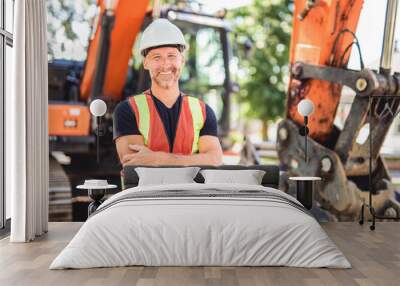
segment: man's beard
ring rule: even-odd
[[[172,87],[178,82],[179,76],[179,72],[175,69],[173,70],[172,70],[170,75],[161,75],[160,72],[157,72],[156,75],[151,75],[152,80],[154,80],[158,86],[163,87],[161,88],[167,89]]]

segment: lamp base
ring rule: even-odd
[[[88,193],[90,198],[93,200],[88,207],[88,217],[90,217],[92,213],[94,213],[100,205],[104,202],[103,198],[105,194],[105,189],[88,189]]]
[[[306,181],[296,181],[297,187],[297,200],[301,202],[304,206],[306,208],[309,210],[312,208],[313,204],[313,181],[309,181],[305,180]]]
[[[301,136],[305,136],[309,134],[309,128],[307,126],[303,126],[299,128],[299,133]]]

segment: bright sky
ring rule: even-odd
[[[386,10],[386,1],[379,0],[365,0],[361,13],[356,34],[359,40],[365,64],[371,68],[379,68],[379,61],[381,54],[384,30],[384,26]],[[359,68],[358,59],[356,48],[353,48],[349,64],[349,68],[357,69]],[[398,41],[398,46],[400,49],[400,3],[398,6],[396,26],[395,37]]]
[[[250,0],[221,0],[217,1],[213,0],[199,0],[198,2],[202,3],[203,4],[207,7],[206,11],[208,11],[212,13],[219,10],[224,8],[229,9],[231,9],[250,4],[254,1]]]

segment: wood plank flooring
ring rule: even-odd
[[[88,285],[125,285],[148,286],[178,286],[182,285],[207,286],[221,285],[232,286],[292,285],[382,285],[386,286],[395,285],[400,285],[400,224],[395,222],[384,222],[378,223],[375,232],[369,230],[368,225],[360,226],[356,223],[328,223],[322,224],[327,233],[343,252],[352,264],[353,268],[348,270],[338,269],[314,269],[279,267],[131,267],[49,271],[48,267],[57,254],[63,249],[80,227],[82,223],[68,223],[54,222],[49,225],[49,233],[31,243],[25,244],[10,243],[8,238],[0,240],[0,286],[35,285],[69,286]]]

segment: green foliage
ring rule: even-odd
[[[292,19],[292,1],[286,0],[254,0],[253,4],[230,12],[228,16],[234,21],[235,25],[234,32],[236,35],[236,45],[240,46],[247,41],[252,44],[252,48],[250,52],[243,49],[238,49],[239,63],[240,67],[239,74],[240,83],[241,88],[240,93],[240,100],[245,106],[250,105],[247,109],[247,116],[260,119],[264,121],[273,120],[283,115],[285,104],[285,95],[288,76],[289,49],[290,43]]]
[[[65,58],[74,57],[74,52],[76,53],[84,51],[85,55],[76,55],[76,57],[85,58],[87,46],[89,39],[87,33],[90,29],[90,25],[96,12],[96,0],[83,0],[79,1],[71,0],[46,0],[47,12],[48,48],[49,57],[60,57]],[[83,26],[85,29],[82,31]]]

